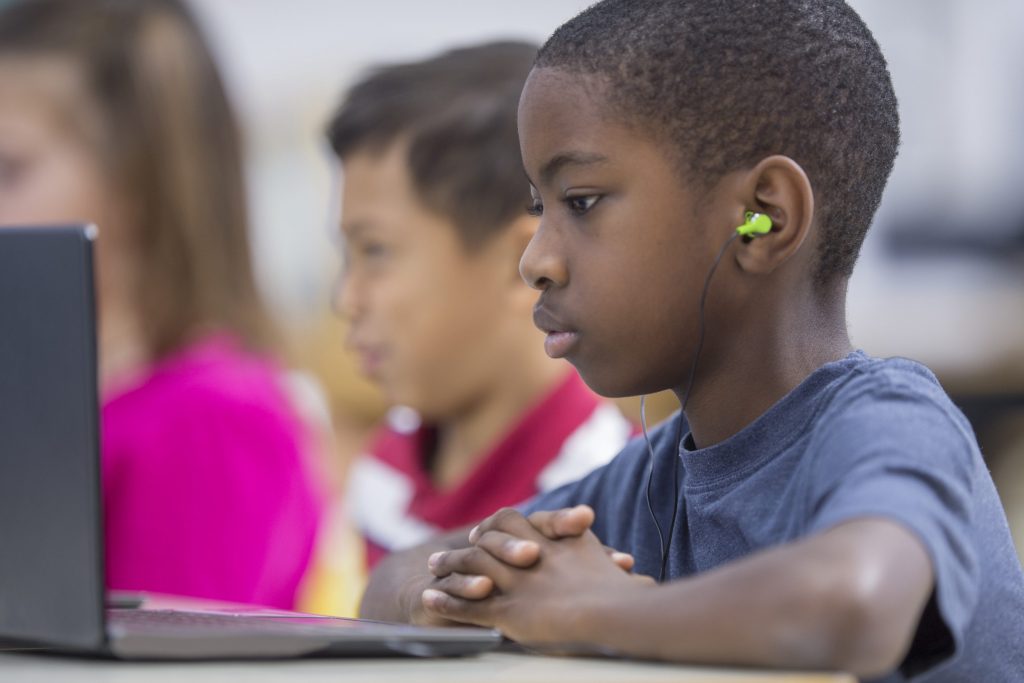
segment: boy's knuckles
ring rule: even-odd
[[[439,578],[444,578],[454,573],[471,574],[480,572],[473,572],[474,568],[479,568],[482,564],[482,557],[485,553],[476,546],[442,553],[431,566],[432,573]]]
[[[490,566],[493,559],[487,551],[477,545],[471,547],[450,553],[446,561],[446,565],[451,572],[456,572],[464,574],[471,574],[482,575],[486,574],[486,569]]]
[[[435,582],[432,587],[450,595],[472,600],[477,600],[488,596],[493,588],[493,583],[488,577],[453,573]]]
[[[501,530],[508,531],[515,528],[517,522],[524,519],[521,513],[517,509],[505,507],[499,510],[489,517],[481,526],[481,531]]]
[[[499,531],[488,531],[480,537],[477,546],[485,550],[496,559],[516,567],[525,568],[533,565],[539,557],[539,547],[533,541],[524,541],[515,536]]]
[[[557,540],[562,538],[582,535],[589,529],[593,522],[593,514],[578,506],[573,508],[565,508],[549,511],[539,511],[531,514],[528,520],[535,529],[551,540]]]
[[[433,595],[428,599],[424,597],[424,603],[427,610],[445,616],[458,622],[479,622],[483,615],[482,602],[467,600],[447,594],[442,593]]]
[[[539,532],[551,540],[556,540],[560,537],[556,531],[554,521],[554,513],[547,511],[539,511],[531,514],[526,520]]]

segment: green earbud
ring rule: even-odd
[[[745,214],[745,223],[736,228],[736,232],[743,237],[752,237],[769,233],[773,225],[770,217],[765,214],[748,211]]]

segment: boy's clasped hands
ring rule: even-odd
[[[656,584],[651,577],[631,574],[635,558],[602,545],[590,528],[595,518],[592,508],[583,505],[572,508],[532,513],[528,518],[513,508],[502,509],[479,524],[469,534],[470,547],[435,553],[428,559],[428,568],[434,578],[420,596],[420,609],[413,609],[413,621],[426,624],[463,623],[498,629],[509,638],[533,646],[559,646],[587,640],[584,630],[589,620],[582,617],[595,602],[611,595],[621,598],[629,591],[647,590]]]

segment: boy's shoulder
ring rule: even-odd
[[[559,383],[538,399],[493,443],[487,446],[453,486],[437,486],[432,478],[431,461],[441,426],[423,423],[411,409],[391,410],[388,423],[379,430],[369,447],[354,464],[348,481],[349,503],[358,526],[383,548],[400,548],[406,535],[391,532],[399,527],[408,528],[408,519],[415,519],[417,531],[426,527],[448,529],[478,521],[501,507],[518,504],[537,494],[576,480],[613,459],[630,437],[634,427],[614,405],[593,393],[574,372],[569,371]],[[406,521],[385,527],[381,520],[386,514]],[[429,535],[420,533],[416,540],[425,540]]]
[[[634,438],[608,466],[566,489],[562,498],[617,498],[644,495],[653,457],[656,473],[654,487],[659,487],[658,480],[671,479],[667,469],[678,456],[690,485],[719,485],[757,476],[766,464],[788,460],[810,475],[820,474],[828,480],[862,461],[902,457],[916,460],[932,458],[931,464],[938,464],[940,450],[960,474],[972,468],[979,451],[969,423],[942,388],[935,375],[923,364],[904,358],[877,358],[856,350],[844,358],[816,369],[798,386],[743,430],[725,441],[703,449],[693,449],[690,439],[679,440],[689,432],[685,417],[679,412],[650,430],[650,450],[642,437]],[[534,501],[537,507],[549,507],[554,501]]]
[[[862,438],[873,439],[886,438],[895,432],[915,438],[940,437],[958,440],[970,452],[977,448],[972,429],[967,419],[943,388],[934,373],[922,363],[902,357],[876,358],[858,351],[850,355],[848,371],[837,377],[830,387],[818,395],[810,426],[811,430],[848,431],[859,427],[864,429]]]
[[[839,395],[846,398],[853,398],[858,395],[883,396],[891,394],[916,395],[922,398],[952,404],[936,376],[925,364],[903,357],[893,357],[885,358],[873,357],[861,351],[855,351],[847,358],[851,360],[849,371],[839,384]]]
[[[516,420],[507,424],[497,439],[486,447],[477,460],[480,467],[496,466],[515,460],[518,469],[535,471],[538,487],[545,490],[575,479],[610,460],[632,436],[635,428],[614,404],[591,391],[576,372],[568,372],[556,385],[537,397]],[[388,413],[386,423],[377,430],[366,454],[395,468],[412,472],[425,471],[428,452],[435,447],[438,435],[447,425],[424,422],[416,412],[407,407],[394,407]]]

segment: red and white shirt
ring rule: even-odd
[[[526,413],[458,485],[442,490],[436,489],[426,468],[427,451],[436,435],[434,428],[422,426],[408,410],[393,411],[389,425],[381,430],[366,453],[358,458],[351,469],[346,501],[354,523],[366,541],[368,563],[371,568],[387,553],[419,544],[437,533],[474,523],[502,507],[516,505],[537,494],[578,479],[613,458],[634,434],[634,427],[615,406],[593,394],[574,371]]]

